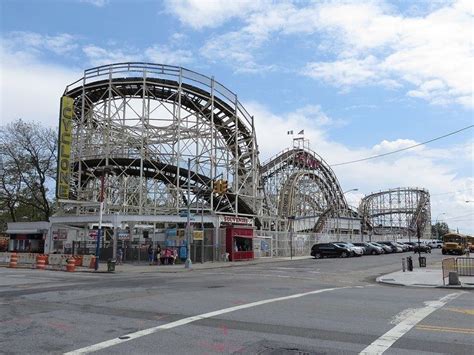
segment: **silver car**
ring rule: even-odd
[[[379,247],[383,249],[384,253],[392,253],[392,248],[389,247],[389,246],[382,244],[380,244],[376,242],[371,242],[369,243],[375,246]]]
[[[364,253],[364,249],[356,246],[351,243],[345,242],[338,242],[334,244],[337,244],[343,246],[350,249],[353,253],[353,256],[362,256]]]

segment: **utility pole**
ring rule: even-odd
[[[187,214],[186,235],[186,243],[187,257],[185,263],[185,268],[190,270],[192,266],[192,262],[190,258],[190,193],[191,171],[190,173],[191,165],[191,158],[188,158],[188,164],[187,169],[188,167],[187,196]]]

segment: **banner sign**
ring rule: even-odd
[[[57,230],[52,232],[53,240],[66,240],[67,238],[67,230],[63,229],[59,229]]]
[[[89,238],[89,240],[97,240],[98,232],[98,230],[89,230],[88,236]]]
[[[130,234],[128,230],[118,230],[118,234],[117,235],[119,240],[130,240]]]
[[[69,199],[70,168],[70,161],[72,138],[72,125],[73,113],[74,99],[66,96],[61,97],[58,147],[58,159],[57,170],[56,193],[56,197],[59,199]]]
[[[224,223],[241,224],[252,225],[253,222],[252,219],[243,217],[227,216],[223,216],[223,221]]]
[[[197,230],[193,231],[193,239],[194,241],[199,240],[203,241],[203,231],[201,230]]]

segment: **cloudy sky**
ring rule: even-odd
[[[149,1],[103,0],[1,0],[0,5],[1,26],[0,65],[0,104],[2,125],[21,117],[55,127],[58,119],[59,99],[66,85],[81,77],[84,69],[103,64],[125,61],[141,61],[177,65],[211,76],[235,92],[248,111],[255,116],[262,162],[292,144],[292,137],[287,135],[287,130],[304,131],[311,147],[332,166],[344,190],[359,189],[346,195],[350,203],[355,206],[365,194],[390,188],[411,186],[427,188],[431,194],[433,222],[438,219],[463,232],[474,233],[473,96],[473,4],[470,0],[450,1],[429,0],[415,1],[326,1],[204,0]],[[410,150],[376,159],[349,164],[339,164],[401,149],[469,127],[461,132]]]

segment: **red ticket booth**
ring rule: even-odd
[[[246,260],[250,260],[254,259],[253,243],[254,231],[253,227],[237,226],[228,226],[226,229],[226,251],[229,255],[229,260],[232,261]]]

